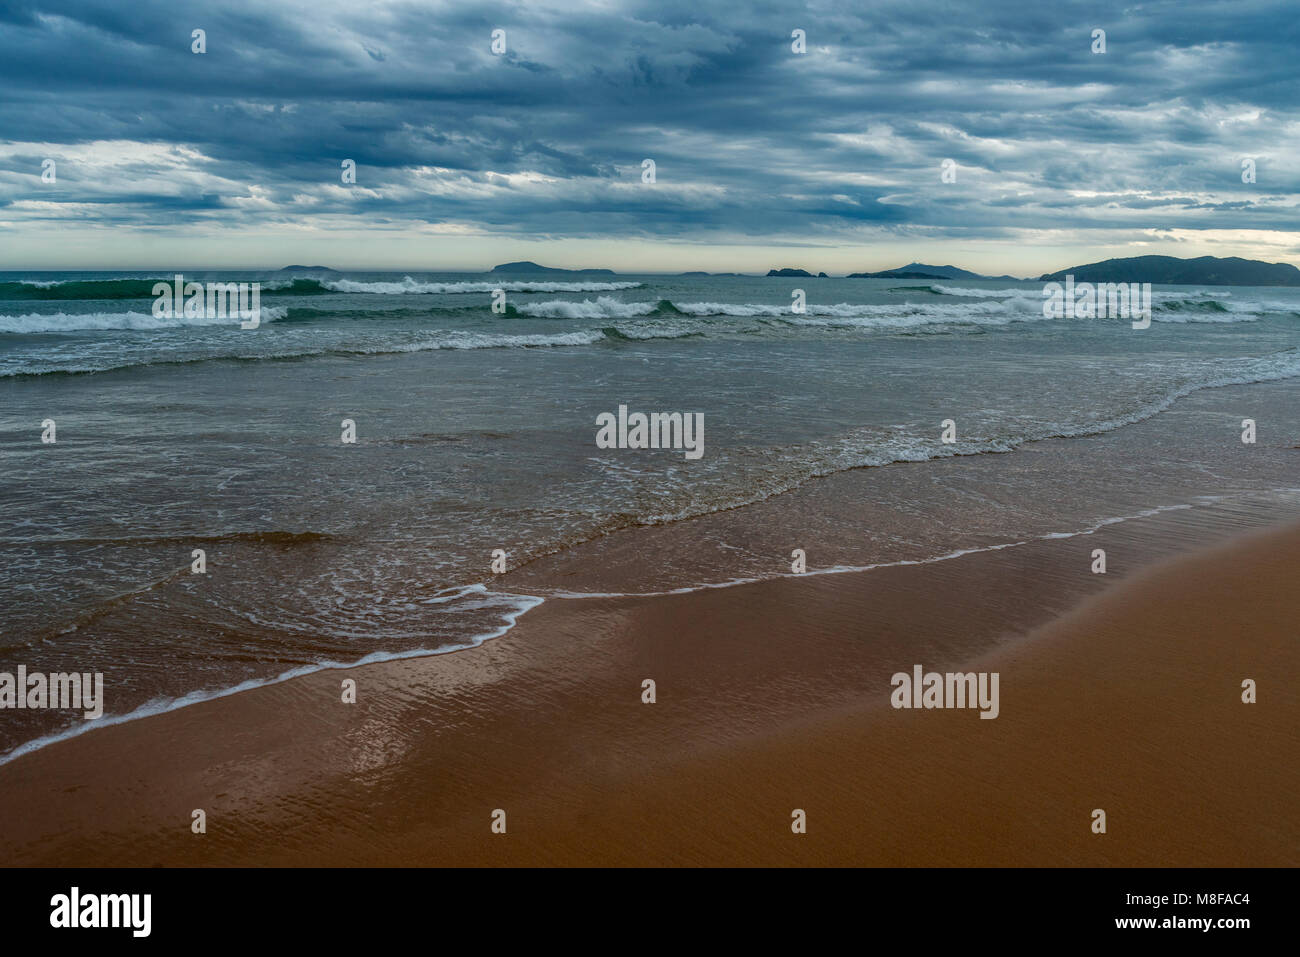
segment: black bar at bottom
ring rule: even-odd
[[[503,935],[576,942],[599,930],[669,946],[668,930],[764,939],[839,931],[868,936],[900,934],[926,944],[1092,939],[1187,942],[1196,938],[1221,944],[1276,936],[1288,927],[1296,876],[1291,870],[1130,869],[766,870],[610,870],[457,870],[43,869],[0,871],[0,916],[7,945],[32,938],[95,945],[112,941],[130,945],[250,943],[268,937],[296,944],[329,946],[423,935],[431,947],[454,945],[460,930],[494,943]]]

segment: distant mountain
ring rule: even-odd
[[[813,278],[813,274],[803,269],[787,268],[772,269],[765,275],[769,277]]]
[[[534,275],[542,274],[551,275],[615,275],[614,270],[597,268],[575,269],[566,269],[554,267],[546,267],[530,261],[520,261],[497,265],[492,269],[491,273],[529,274]]]
[[[682,277],[737,277],[743,274],[731,272],[721,273],[711,273],[703,271],[690,271],[677,274]]]
[[[913,263],[895,269],[878,272],[851,273],[848,278],[930,279],[945,279],[950,280],[959,279],[974,280],[1019,281],[1013,276],[987,276],[949,265],[937,266],[919,263]]]
[[[854,273],[849,274],[846,278],[872,278],[895,279],[945,279],[950,278],[933,273],[893,270],[885,270],[887,271]]]
[[[316,266],[290,265],[280,269],[279,272],[302,273],[308,273],[323,272],[332,273],[336,271],[328,267]]]
[[[913,262],[894,271],[902,272],[920,272],[932,274],[939,278],[952,279],[967,279],[976,280],[992,278],[950,265],[942,266],[936,266]]]
[[[1300,286],[1300,270],[1288,263],[1272,263],[1235,257],[1223,258],[1207,256],[1189,259],[1153,255],[1114,259],[1078,266],[1041,276],[1039,281],[1061,281],[1071,274],[1077,282],[1148,282],[1156,284],[1227,285],[1258,286]]]

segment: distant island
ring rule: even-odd
[[[1150,255],[1114,259],[1078,265],[1039,276],[1037,282],[1064,281],[1068,274],[1077,282],[1148,282],[1155,284],[1191,285],[1300,286],[1300,269],[1290,263],[1273,263],[1236,257],[1223,258],[1208,256],[1193,258]],[[846,277],[856,279],[1026,281],[1009,275],[988,276],[950,265],[940,266],[914,262],[894,269],[851,273]],[[617,276],[616,271],[605,268],[568,269],[544,266],[531,261],[519,261],[497,265],[490,270],[490,274],[510,274],[532,276]],[[829,278],[825,272],[814,273],[802,268],[784,267],[770,269],[765,277],[792,278]],[[284,266],[277,272],[304,275],[337,273],[334,269],[321,265],[295,265]],[[712,273],[697,270],[679,273],[683,277],[739,277],[747,274],[730,272]]]
[[[518,261],[495,266],[490,272],[494,274],[501,273],[542,275],[615,275],[614,270],[597,268],[575,269],[567,269],[542,266],[532,261]]]
[[[1269,286],[1300,286],[1300,269],[1285,263],[1272,263],[1235,257],[1223,258],[1209,256],[1187,259],[1165,256],[1146,256],[1112,259],[1095,263],[1080,265],[1041,276],[1039,281],[1062,281],[1071,274],[1076,282],[1144,282],[1162,284]]]
[[[848,278],[920,279],[931,279],[952,280],[956,279],[1006,281],[1019,281],[1014,277],[1005,275],[1001,276],[987,276],[949,265],[937,266],[919,263],[912,263],[899,268],[877,272],[865,272],[849,274]]]

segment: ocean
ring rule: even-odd
[[[1154,287],[1151,327],[1135,330],[1128,319],[1045,319],[1041,282],[813,279],[707,276],[544,276],[343,272],[310,276],[244,271],[184,274],[187,281],[261,282],[261,325],[244,330],[235,319],[154,318],[152,286],[173,273],[0,273],[0,671],[104,672],[107,722],[128,719],[323,667],[468,648],[505,633],[522,614],[551,596],[675,591],[787,575],[797,548],[813,574],[945,557],[1050,536],[1084,536],[1100,526],[1167,509],[1241,527],[1300,511],[1296,377],[1300,372],[1300,288]],[[597,416],[628,410],[703,415],[704,453],[597,447]],[[96,725],[69,711],[10,711],[0,726],[0,761]],[[804,289],[807,311],[792,312],[792,290]],[[493,550],[504,550],[507,574],[492,572]],[[1255,421],[1256,441],[1242,442],[1243,419]],[[205,573],[192,572],[193,550],[204,551]],[[505,290],[505,313],[491,309],[496,289]],[[55,421],[56,442],[42,442],[45,421]],[[356,442],[343,442],[344,419],[354,423]]]

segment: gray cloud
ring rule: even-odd
[[[1293,57],[1300,39],[1293,8],[1278,2],[963,4],[909,0],[854,10],[839,2],[793,5],[683,2],[537,6],[506,3],[220,3],[0,3],[0,209],[9,228],[38,229],[59,222],[158,228],[182,220],[243,228],[289,223],[322,229],[445,223],[505,236],[747,238],[849,243],[869,230],[914,229],[936,236],[1005,237],[1019,230],[1296,230],[1300,125]],[[58,189],[40,182],[41,160],[58,162]],[[1259,183],[1241,183],[1243,157],[1257,159]],[[359,165],[355,188],[338,180],[344,158]],[[1107,53],[1090,53],[1092,29],[1107,30]],[[491,55],[490,34],[505,29],[508,54]],[[657,184],[641,185],[642,159],[657,163]],[[940,162],[958,163],[957,183],[940,183]],[[195,28],[206,30],[207,54],[189,52]],[[807,31],[807,54],[790,52],[795,28]]]

